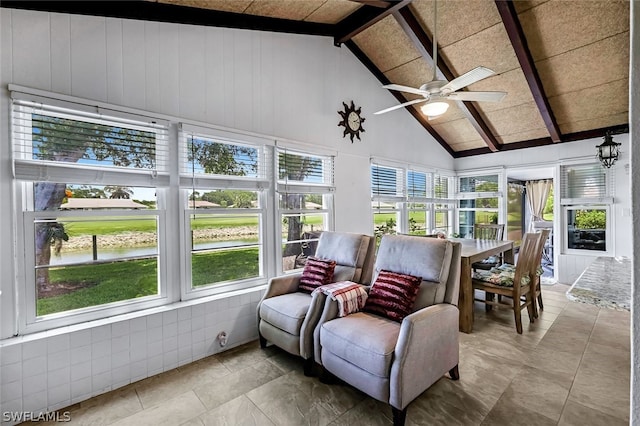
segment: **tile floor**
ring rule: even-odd
[[[558,284],[543,287],[545,309],[538,321],[530,326],[526,318],[524,335],[517,335],[510,311],[484,312],[483,305],[476,305],[476,323],[472,334],[460,334],[460,381],[453,381],[444,377],[411,404],[407,416],[407,425],[625,425],[629,423],[630,313],[567,301],[564,293],[569,287]],[[389,407],[346,385],[326,385],[303,375],[301,361],[274,347],[260,350],[257,341],[144,380],[68,408],[71,413],[71,424],[102,425],[316,425],[391,425]]]

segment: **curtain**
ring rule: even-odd
[[[527,181],[525,185],[526,189],[526,197],[531,215],[529,225],[529,230],[532,231],[534,222],[543,220],[543,213],[552,184],[552,180],[548,179],[549,180]]]

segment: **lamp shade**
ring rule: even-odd
[[[620,143],[614,142],[610,133],[611,132],[607,132],[604,137],[604,142],[596,147],[598,151],[597,156],[600,161],[604,167],[609,168],[613,165],[618,158],[620,153],[619,149]]]
[[[436,117],[441,115],[445,113],[449,108],[449,104],[444,101],[431,101],[421,106],[421,111],[430,118]]]

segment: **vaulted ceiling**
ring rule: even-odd
[[[437,29],[439,75],[451,80],[480,65],[491,68],[496,74],[466,87],[471,91],[504,91],[508,93],[500,103],[449,101],[451,108],[443,115],[430,120],[419,110],[420,104],[387,114],[410,113],[453,157],[458,157],[565,142],[601,136],[610,131],[614,133],[628,132],[629,52],[629,1],[601,0],[582,1],[558,0],[438,0]],[[2,6],[194,24],[307,34],[332,37],[336,46],[345,45],[383,85],[391,83],[417,87],[431,80],[433,73],[432,37],[434,27],[433,0],[393,1],[369,0],[159,0],[135,2],[23,2],[3,1]],[[418,96],[391,91],[400,104]]]

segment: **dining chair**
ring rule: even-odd
[[[474,238],[482,240],[503,240],[505,224],[474,224]],[[481,269],[484,270],[488,270],[494,267],[499,266],[502,262],[502,255],[491,256],[490,257],[479,262],[475,262],[471,265],[473,270]]]
[[[530,323],[535,321],[531,287],[537,258],[537,252],[540,247],[539,243],[542,236],[540,233],[526,233],[521,244],[518,259],[514,268],[510,267],[501,268],[497,267],[487,271],[483,270],[475,271],[472,280],[473,289],[485,291],[485,299],[476,298],[473,300],[484,303],[489,307],[505,306],[513,310],[517,333],[522,334],[521,310],[527,307]],[[499,296],[496,302],[495,295]]]
[[[541,236],[539,242],[539,246],[536,251],[535,272],[532,277],[533,281],[531,288],[533,305],[534,317],[538,319],[539,311],[544,310],[544,308],[541,291],[541,278],[543,273],[542,262],[543,255],[548,238],[551,231],[550,229],[544,229],[540,232]]]

